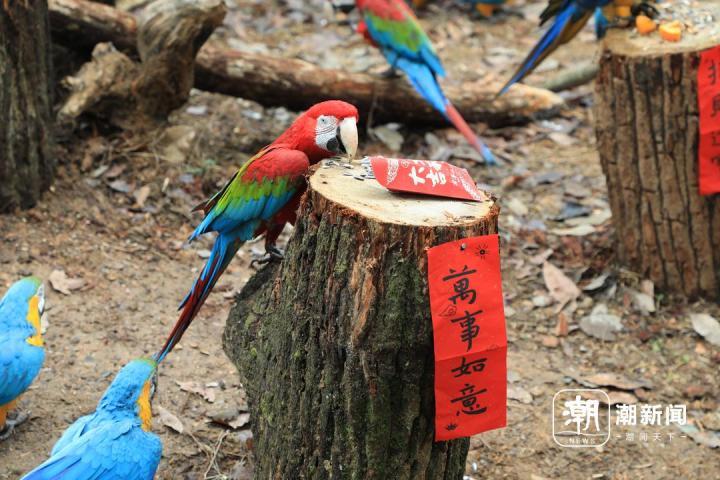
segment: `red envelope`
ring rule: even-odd
[[[445,162],[387,158],[380,156],[370,157],[370,162],[374,174],[378,182],[386,188],[392,191],[414,193],[474,201],[484,201],[488,200],[487,194],[478,189],[468,171]]]
[[[720,46],[702,51],[698,74],[698,99],[700,115],[699,122],[700,136],[698,174],[699,191],[701,195],[708,195],[720,193]]]
[[[497,234],[464,239],[439,245],[428,250],[428,277],[434,341],[435,365],[436,441],[472,435],[483,431],[506,426],[506,357],[507,345],[500,268],[499,241]]]

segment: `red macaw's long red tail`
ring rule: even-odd
[[[451,103],[447,100],[445,115],[455,127],[482,156],[487,165],[496,165],[498,164],[497,160],[492,152],[487,146],[473,131],[461,115]]]
[[[215,285],[218,279],[225,270],[237,251],[244,242],[241,238],[241,232],[234,231],[229,233],[220,233],[216,239],[213,248],[204,268],[180,306],[181,311],[180,316],[162,348],[155,356],[158,362],[162,361],[181,339],[183,335],[197,314]]]

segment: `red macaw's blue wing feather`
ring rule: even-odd
[[[55,454],[45,462],[23,477],[23,480],[129,480],[152,480],[160,461],[162,445],[156,434],[143,431],[137,419],[125,419],[121,420],[108,421],[72,442]]]
[[[305,184],[304,176],[309,169],[310,163],[306,153],[278,145],[265,149],[244,164],[224,188],[201,207],[207,215],[190,237],[191,241],[204,233],[216,231],[218,235],[206,264],[192,288],[181,304],[182,313],[157,359],[161,361],[180,339],[240,246],[257,235],[294,197],[301,194]]]

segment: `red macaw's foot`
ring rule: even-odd
[[[15,428],[29,419],[31,413],[27,412],[16,412],[13,414],[9,414],[5,422],[5,425],[1,431],[0,429],[0,441],[5,440],[10,437]]]
[[[263,257],[256,259],[252,260],[250,264],[251,268],[256,268],[256,265],[264,265],[270,263],[274,261],[280,261],[284,259],[284,252],[278,248],[274,245],[266,246],[266,253]]]

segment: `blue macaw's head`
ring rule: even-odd
[[[150,430],[151,412],[151,402],[155,392],[156,382],[157,363],[154,359],[140,358],[132,361],[122,368],[104,394],[100,401],[98,408],[110,413],[125,414],[133,414],[141,418],[144,430]]]
[[[16,302],[24,306],[28,304],[34,297],[38,297],[38,308],[41,314],[44,307],[44,288],[40,279],[33,276],[32,276],[21,279],[12,285],[0,302],[0,304],[7,302]]]

